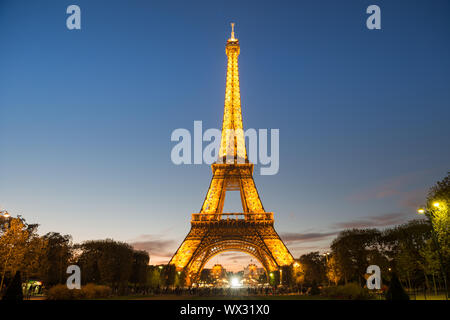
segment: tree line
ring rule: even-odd
[[[367,277],[366,270],[369,265],[378,265],[381,270],[382,281],[389,282],[392,273],[395,272],[408,288],[430,286],[429,282],[431,278],[436,287],[443,287],[443,283],[439,273],[439,266],[434,248],[431,242],[430,236],[431,228],[428,222],[424,220],[413,220],[407,223],[381,231],[377,229],[356,229],[344,230],[332,241],[330,254],[321,254],[317,251],[302,255],[297,260],[297,266],[289,266],[285,273],[286,277],[283,281],[290,285],[296,284],[307,287],[345,284],[352,282],[358,283],[361,287],[365,285]]]
[[[432,222],[425,219],[416,219],[400,225],[382,230],[373,228],[344,230],[332,241],[329,254],[321,254],[314,252],[302,255],[292,265],[283,267],[281,272],[273,272],[266,281],[275,286],[281,283],[286,287],[307,288],[314,290],[318,286],[326,286],[355,283],[362,287],[366,281],[366,268],[370,265],[378,265],[381,269],[381,274],[383,282],[389,282],[393,273],[397,275],[403,285],[408,288],[427,288],[436,292],[444,287],[450,264],[450,216],[449,212],[450,200],[450,174],[430,190],[426,209],[433,214]],[[82,285],[93,283],[110,287],[115,294],[142,293],[166,287],[184,287],[186,274],[182,271],[177,271],[173,265],[157,266],[149,266],[149,256],[147,252],[135,250],[128,244],[110,239],[86,241],[80,244],[73,244],[71,236],[53,232],[40,236],[37,232],[38,224],[29,224],[20,216],[15,218],[0,216],[0,293],[4,292],[19,271],[22,282],[32,279],[40,280],[46,288],[67,283],[67,267],[74,264],[80,267]],[[434,206],[437,200],[439,207]]]
[[[352,282],[365,286],[367,277],[366,270],[369,265],[379,265],[383,281],[388,284],[393,274],[397,276],[404,287],[411,289],[426,289],[434,291],[443,290],[448,277],[450,262],[450,174],[430,189],[425,210],[432,215],[431,221],[427,219],[416,219],[394,227],[381,230],[375,228],[355,229],[344,230],[333,240],[330,247],[331,252],[324,254],[313,252],[300,256],[293,265],[285,268],[283,283],[287,285],[312,287],[316,285],[323,286],[345,284]]]
[[[71,236],[53,232],[41,236],[37,235],[37,225],[27,223],[23,217],[11,218],[3,218],[0,222],[0,292],[4,292],[13,279],[17,272],[20,272],[22,282],[32,279],[41,281],[46,288],[61,284],[65,284],[68,276],[66,268],[70,265],[78,265],[81,270],[81,281],[82,285],[89,283],[107,285],[116,293],[120,293],[140,290],[147,285],[147,277],[149,258],[148,252],[135,250],[129,244],[108,239],[104,240],[87,241],[80,244],[73,244]]]

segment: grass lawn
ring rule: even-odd
[[[446,299],[445,294],[431,295],[427,294],[425,299],[425,297],[423,293],[421,294],[419,294],[414,297],[414,295],[410,295],[410,299],[413,300],[444,300]]]

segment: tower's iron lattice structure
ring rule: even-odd
[[[214,256],[224,251],[240,251],[250,254],[261,263],[267,272],[279,270],[281,266],[289,265],[294,261],[292,256],[274,228],[273,212],[266,212],[263,206],[253,179],[253,164],[248,161],[245,145],[241,109],[238,63],[238,56],[240,52],[239,42],[234,33],[234,24],[232,24],[231,38],[226,43],[226,54],[228,58],[224,111],[220,149],[218,159],[212,166],[212,179],[200,212],[192,214],[190,231],[172,258],[169,263],[175,265],[177,270],[184,270],[187,275],[187,281],[191,283],[198,281],[201,271],[207,262]],[[243,213],[224,213],[223,209],[226,191],[239,190],[243,209]]]

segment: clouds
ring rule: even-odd
[[[286,243],[298,242],[300,241],[305,242],[320,241],[329,238],[329,237],[337,235],[338,231],[334,231],[330,232],[326,232],[320,233],[322,232],[308,233],[299,233],[285,232],[280,234],[281,239]]]
[[[296,258],[300,257],[303,254],[313,251],[325,251],[329,248],[329,244],[333,238],[339,233],[339,230],[331,230],[327,232],[306,232],[302,233],[288,232],[284,232],[280,233],[280,237],[286,245],[290,251],[292,255]]]
[[[325,240],[335,236],[344,229],[359,228],[369,228],[386,227],[405,223],[411,216],[410,214],[402,213],[386,213],[388,214],[375,215],[359,219],[357,219],[335,223],[329,227],[332,231],[326,232],[314,232],[300,233],[286,232],[280,233],[280,237],[285,243],[306,242],[317,242]]]
[[[405,208],[414,209],[418,207],[425,199],[427,192],[427,188],[423,186],[423,179],[430,174],[430,170],[424,170],[393,177],[385,180],[377,185],[361,190],[349,195],[348,200],[355,202],[364,202],[372,200],[381,200],[392,199],[396,200],[399,205]]]
[[[142,235],[138,237],[133,241],[129,241],[129,244],[134,248],[138,250],[144,250],[148,252],[151,256],[164,257],[171,257],[174,253],[176,249],[177,242],[173,239],[165,239],[160,236],[156,235]]]
[[[356,228],[368,228],[385,227],[389,226],[403,223],[407,221],[410,216],[409,214],[401,213],[386,213],[388,214],[376,215],[365,218],[359,219],[350,220],[352,221],[341,222],[334,224],[335,228],[347,229]]]
[[[302,233],[286,232],[280,233],[280,237],[284,241],[291,251],[292,254],[296,257],[308,252],[315,251],[325,251],[329,249],[329,244],[339,233],[345,229],[360,228],[377,228],[386,227],[403,223],[407,221],[412,216],[408,214],[399,212],[397,213],[389,213],[370,216],[347,221],[338,222],[329,226],[328,230],[317,232],[306,232]]]

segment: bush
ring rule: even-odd
[[[107,286],[101,285],[97,285],[90,283],[81,288],[81,292],[84,299],[90,299],[103,298],[107,297],[111,295],[111,288]]]
[[[80,290],[76,289],[69,290],[66,285],[57,285],[49,289],[46,296],[48,300],[67,300],[90,299],[94,299],[103,298],[107,297],[111,295],[111,288],[107,286],[101,285],[96,285],[91,283],[84,286],[82,286]]]
[[[346,285],[331,287],[327,287],[322,289],[322,295],[331,298],[357,300],[367,300],[372,298],[371,294],[367,288],[361,288],[358,284],[354,283],[350,283]]]
[[[49,300],[71,300],[74,298],[73,295],[73,290],[69,290],[66,285],[64,285],[60,284],[52,287],[47,291],[46,298]]]

